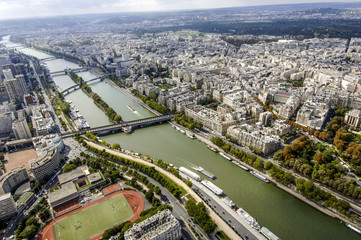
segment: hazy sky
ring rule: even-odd
[[[345,0],[0,0],[0,19],[9,19],[29,17],[36,17],[62,15],[84,14],[93,13],[127,12],[140,11],[155,11],[172,10],[185,9],[208,8],[230,7],[237,6],[248,6],[261,5],[278,4],[301,3],[334,2],[344,2]],[[346,0],[348,2],[360,2],[361,0]]]

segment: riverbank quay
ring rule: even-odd
[[[208,200],[206,204],[213,208],[216,213],[229,225],[242,236],[246,236],[250,239],[266,239],[260,232],[250,226],[252,226],[243,217],[236,213],[236,211],[228,206],[221,198],[217,196],[211,191],[203,185],[195,180],[191,179],[192,184],[193,184],[192,188],[196,188],[199,193],[203,193],[201,198]],[[248,229],[244,226],[249,226]]]
[[[271,183],[294,197],[295,197],[319,211],[331,217],[339,220],[344,223],[348,223],[354,225],[361,229],[360,223],[351,220],[338,213],[336,210],[324,206],[307,198],[297,191],[295,187],[293,188],[288,187],[280,183],[275,179],[268,175],[241,161],[230,154],[227,155],[232,158],[231,159],[243,165],[248,167],[252,171],[257,173],[263,177],[268,179]],[[216,149],[221,152],[224,151],[216,145],[210,141],[211,134],[209,133],[198,132],[192,131],[172,121],[171,124],[180,128],[187,132],[191,132],[195,135],[198,140],[207,145]],[[297,175],[296,174],[297,178],[302,178],[306,180],[309,180],[301,176]],[[242,151],[249,152],[241,148],[237,147]],[[323,190],[327,191],[327,188],[322,187]],[[263,159],[266,163],[267,160],[261,157],[258,157]],[[341,199],[343,198],[338,198]],[[358,207],[360,206],[355,206]]]
[[[192,196],[197,202],[202,202],[204,203],[211,218],[214,220],[218,227],[218,229],[224,231],[230,238],[235,240],[238,239],[243,239],[235,233],[231,227],[227,224],[198,196],[188,185],[178,178],[169,172],[162,168],[154,164],[133,156],[128,155],[108,148],[98,144],[92,142],[87,140],[83,140],[90,146],[117,156],[131,160],[145,165],[150,167],[154,167],[157,171],[163,174],[167,177],[186,190],[186,192]],[[245,227],[250,228],[247,224]]]

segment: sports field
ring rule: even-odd
[[[113,226],[121,223],[132,217],[134,213],[124,195],[120,194],[110,198],[74,214],[55,222],[53,225],[56,240],[77,240],[88,239],[101,233]]]

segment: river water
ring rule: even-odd
[[[174,129],[169,123],[136,130],[131,134],[120,133],[101,137],[110,144],[119,143],[122,148],[149,155],[157,159],[162,159],[179,167],[183,166],[191,169],[197,166],[201,166],[217,176],[214,183],[225,191],[228,197],[258,220],[261,225],[266,227],[276,234],[282,240],[336,240],[343,239],[352,240],[361,239],[361,237],[335,219],[331,218],[271,184],[265,183],[239,168],[219,155],[207,149],[205,145],[197,140],[192,140]],[[105,82],[94,82],[90,84],[93,91],[101,96],[105,102],[117,112],[126,121],[154,116],[154,114],[137,103]],[[96,127],[111,123],[105,115],[82,90],[77,90],[66,96],[87,120],[91,127]],[[77,69],[78,65],[68,61],[60,59],[46,62],[51,72],[62,70],[68,67]],[[53,79],[60,89],[65,89],[75,84],[67,75],[54,77]],[[40,58],[51,57],[34,49],[25,48],[18,48],[22,52]],[[89,72],[83,72],[78,74],[87,80],[97,77]],[[131,105],[136,111],[132,112],[126,106]]]

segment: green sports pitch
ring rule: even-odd
[[[125,221],[132,217],[134,213],[123,194],[121,194],[102,201],[94,205],[55,222],[53,225],[56,240],[79,240],[92,238],[109,228]]]

